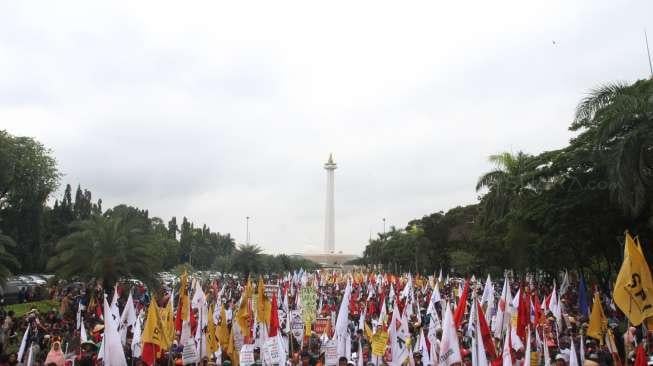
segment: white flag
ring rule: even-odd
[[[577,355],[574,344],[573,339],[573,337],[570,337],[571,341],[570,348],[570,353],[569,366],[579,366],[578,361]]]
[[[510,324],[508,328],[508,331],[505,332],[505,334],[502,353],[502,365],[505,366],[513,366],[511,354],[510,339],[510,333],[511,335],[510,328]]]
[[[17,359],[19,363],[23,361],[22,360],[24,356],[27,345],[27,340],[29,335],[30,329],[31,324],[28,324],[28,328],[27,326],[25,333],[23,335],[21,343],[19,348],[18,355],[18,359]]]
[[[351,344],[348,328],[349,309],[348,307],[352,290],[351,281],[348,281],[345,290],[342,301],[341,301],[336,323],[335,328],[335,337],[337,341],[337,352],[339,357],[351,357],[351,354],[348,354],[347,349],[347,344]]]
[[[132,357],[137,358],[141,356],[142,352],[141,335],[142,333],[141,320],[138,318],[133,327],[133,336],[131,345],[132,353]]]
[[[473,347],[473,352],[472,356],[476,358],[475,362],[472,363],[476,366],[488,366],[488,362],[487,358],[484,344],[480,327],[480,323],[479,316],[478,312],[475,312],[475,323],[474,336],[475,347]],[[471,307],[476,308],[476,300]]]
[[[113,319],[112,309],[109,307],[105,295],[104,300],[104,327],[103,350],[103,364],[106,366],[125,366],[127,365],[122,345],[115,321]]]
[[[136,313],[131,292],[130,292],[122,314],[120,319],[119,332],[121,336],[121,341],[123,345],[126,343],[126,339],[128,327],[131,326],[133,327],[136,321]]]
[[[438,365],[441,366],[448,366],[462,361],[458,340],[457,333],[453,320],[453,316],[449,304],[446,304],[443,316],[443,331],[440,346]]]
[[[509,323],[510,319],[510,314],[509,309],[511,301],[511,294],[509,284],[507,277],[504,279],[504,283],[502,293],[498,303],[496,316],[493,325],[493,331],[495,338],[501,338],[505,325]]]
[[[406,359],[409,356],[410,350],[406,342],[410,336],[407,321],[405,314],[401,315],[399,311],[396,303],[394,303],[392,319],[389,325],[389,333],[392,357],[392,365],[398,366],[402,364]]]
[[[80,327],[80,342],[82,343],[88,341],[88,338],[87,333],[85,327],[86,326],[82,323]]]

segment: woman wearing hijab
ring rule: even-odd
[[[51,349],[46,357],[45,364],[55,364],[58,366],[64,366],[65,362],[64,352],[61,349],[61,344],[58,340],[53,342]]]

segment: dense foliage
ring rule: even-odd
[[[62,196],[49,205],[48,201],[58,186],[60,177],[55,160],[43,145],[29,137],[15,137],[0,129],[0,282],[13,273],[54,272],[66,278],[97,278],[109,286],[120,278],[133,277],[152,282],[157,271],[168,270],[185,263],[199,270],[209,270],[264,273],[263,271],[293,270],[313,267],[313,263],[283,255],[273,256],[265,254],[256,246],[242,246],[237,251],[234,239],[227,233],[213,232],[205,225],[197,227],[184,216],[179,225],[175,216],[167,222],[158,217],[150,217],[148,211],[122,204],[104,211],[101,199],[94,200],[91,191],[78,186],[74,194],[70,184],[66,185]]]
[[[563,268],[577,269],[604,280],[617,271],[622,260],[622,238],[625,229],[639,235],[650,259],[652,252],[650,244],[653,234],[653,80],[640,80],[631,85],[610,84],[592,91],[578,105],[576,115],[569,129],[578,133],[565,148],[532,155],[523,152],[498,154],[489,157],[494,169],[479,178],[475,187],[482,195],[478,204],[455,208],[445,213],[439,212],[410,222],[403,231],[394,229],[373,239],[366,247],[362,263],[392,269],[432,272],[444,269],[499,272],[503,269],[552,271]],[[415,225],[423,229],[415,234]]]

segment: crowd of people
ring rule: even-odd
[[[588,287],[580,274],[567,272],[557,278],[529,275],[521,277],[507,275],[498,281],[487,278],[379,273],[372,271],[316,271],[311,273],[301,271],[262,278],[242,278],[222,277],[209,280],[182,275],[180,281],[149,289],[142,284],[120,283],[110,290],[94,282],[82,286],[61,288],[53,294],[61,305],[42,314],[35,309],[18,318],[12,313],[3,314],[0,365],[127,365],[214,364],[247,366],[251,364],[326,365],[446,365],[461,364],[478,366],[493,365],[626,365],[647,356],[648,332],[645,326],[630,326],[627,318],[614,304],[610,292],[601,292],[597,286]]]

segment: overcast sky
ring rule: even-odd
[[[0,4],[0,127],[15,135],[33,136],[52,150],[64,175],[61,183],[81,184],[103,199],[105,208],[122,203],[149,209],[152,216],[187,218],[214,231],[229,232],[241,243],[245,238],[245,216],[251,216],[251,238],[269,253],[315,251],[321,249],[324,235],[325,175],[323,165],[332,151],[336,161],[336,250],[360,254],[371,233],[383,231],[382,217],[391,225],[404,226],[409,219],[477,201],[474,185],[478,176],[491,168],[486,156],[503,151],[536,153],[565,146],[571,136],[568,128],[577,102],[590,88],[615,80],[631,81],[649,76],[643,33],[645,27],[653,34],[653,1],[394,1],[240,1],[203,3],[147,1],[5,1]]]

